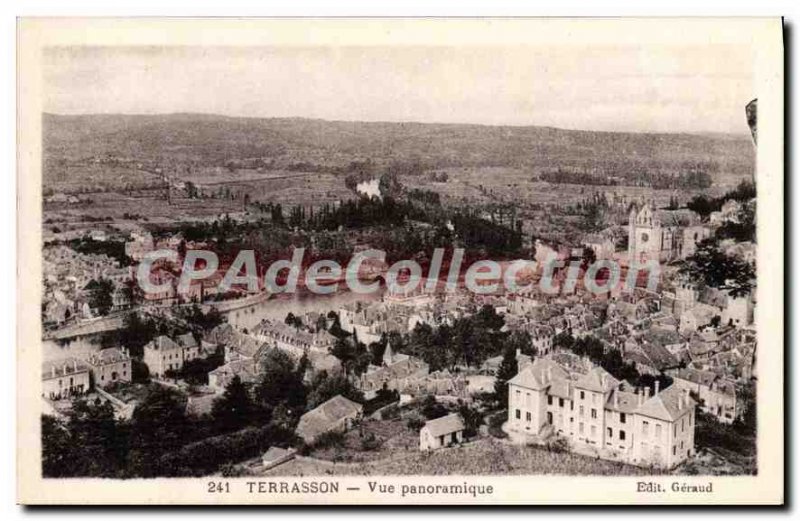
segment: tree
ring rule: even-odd
[[[72,453],[73,449],[68,430],[63,422],[51,416],[41,415],[42,441],[42,475],[47,478],[65,477],[72,475],[74,456]]]
[[[556,335],[553,339],[553,346],[557,348],[562,348],[568,350],[572,350],[575,342],[574,337],[570,333],[566,331],[562,331]]]
[[[435,397],[431,395],[427,395],[423,401],[421,409],[421,413],[429,420],[442,417],[448,414],[448,410],[441,404],[436,401]]]
[[[711,238],[703,241],[699,244],[694,254],[688,257],[680,268],[681,273],[687,275],[694,281],[712,287],[728,291],[733,298],[746,295],[752,290],[755,277],[754,267],[737,256],[724,253],[719,248],[715,239]]]
[[[342,376],[329,376],[326,371],[322,371],[314,378],[309,386],[307,405],[307,409],[310,410],[318,406],[328,400],[338,395],[341,395],[353,401],[360,403],[364,401],[363,393],[356,389],[348,379]]]
[[[496,310],[493,306],[486,304],[481,307],[481,308],[475,316],[476,323],[477,327],[494,331],[499,331],[504,326],[505,322],[504,318],[497,314]]]
[[[506,347],[522,354],[535,357],[538,353],[533,343],[529,332],[522,330],[514,330],[508,335],[506,342]]]
[[[123,320],[123,327],[118,333],[118,343],[127,347],[130,351],[132,356],[140,358],[143,354],[143,346],[152,340],[158,334],[156,322],[150,318],[144,318],[138,313],[134,313],[127,314]]]
[[[226,387],[225,391],[222,396],[214,401],[212,408],[211,415],[220,431],[237,430],[251,422],[253,418],[254,409],[253,404],[246,387],[237,374]]]
[[[320,315],[317,319],[315,325],[315,331],[318,332],[325,331],[327,328],[327,319],[324,315]]]
[[[697,195],[688,202],[686,206],[688,209],[698,214],[703,220],[707,220],[708,217],[712,212],[720,210],[721,204],[714,199],[710,199],[703,195]]]
[[[215,308],[212,307],[208,312],[204,312],[199,305],[195,303],[190,308],[183,308],[179,316],[185,321],[196,337],[202,336],[202,333],[210,331],[219,325],[223,323],[224,319],[220,312]]]
[[[256,404],[269,416],[279,404],[283,404],[292,412],[304,410],[306,401],[306,391],[303,385],[304,374],[300,373],[293,360],[288,354],[278,349],[272,349],[261,359],[262,376],[255,389]]]
[[[83,400],[75,400],[68,415],[69,441],[73,448],[69,471],[71,475],[96,476],[113,476],[121,465],[126,447],[126,441],[118,428],[114,414],[114,410],[109,402],[101,402],[98,397],[94,402]]]
[[[92,280],[87,286],[90,292],[89,297],[89,303],[91,308],[96,310],[99,315],[107,315],[111,310],[113,306],[113,296],[115,289],[114,285],[112,281],[101,277],[99,280]]]
[[[334,344],[330,349],[330,353],[341,361],[346,374],[359,375],[364,372],[372,361],[372,352],[367,350],[366,346],[355,338],[351,339],[345,338],[338,338]]]
[[[728,239],[732,239],[738,242],[743,242],[747,241],[756,242],[756,218],[754,205],[744,204],[737,214],[737,221],[728,220],[724,221],[716,231],[716,237],[721,240]]]
[[[502,361],[497,373],[494,386],[495,390],[495,396],[498,403],[503,407],[508,407],[508,381],[514,377],[518,372],[518,363],[516,357],[516,350],[509,345],[504,352]]]
[[[284,319],[285,324],[296,328],[300,328],[303,324],[302,319],[296,316],[290,311]]]
[[[464,436],[469,438],[477,435],[480,426],[483,422],[483,417],[478,411],[463,402],[459,401],[458,411],[464,422],[465,427]]]
[[[178,450],[190,437],[184,403],[175,390],[159,387],[151,391],[134,410],[131,420],[131,449],[129,457],[129,466],[132,473],[137,476],[148,477],[163,475],[167,471],[158,465],[162,455]]]

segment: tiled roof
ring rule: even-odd
[[[173,350],[180,349],[180,346],[170,338],[164,335],[161,335],[153,340],[145,346],[145,349],[149,348],[157,350]]]
[[[683,391],[676,385],[673,385],[644,402],[642,406],[637,409],[635,413],[666,421],[673,421],[679,418],[695,407],[696,403],[688,394]]]
[[[73,357],[63,359],[59,360],[47,361],[42,364],[42,378],[46,379],[67,376],[72,374],[76,374],[88,371],[89,367],[83,362]]]
[[[102,365],[115,363],[130,360],[130,356],[123,352],[118,348],[106,348],[108,349],[103,349],[91,356],[88,361],[92,365]]]
[[[688,368],[682,368],[675,375],[677,378],[708,387],[710,387],[713,382],[717,377],[715,373]]]
[[[575,387],[595,392],[606,392],[618,386],[619,385],[619,381],[601,367],[595,367],[590,371],[575,382]]]
[[[198,347],[198,344],[192,333],[187,333],[177,337],[176,341],[181,347],[188,348]]]
[[[613,390],[609,395],[605,408],[615,411],[627,413],[633,413],[638,407],[638,402],[639,396],[633,392],[617,390]]]
[[[513,378],[508,383],[518,385],[526,388],[538,390],[545,387],[555,380],[568,380],[569,374],[560,366],[551,360],[542,358],[538,358],[534,363],[527,366],[523,369]]]
[[[424,428],[427,429],[430,434],[435,437],[441,436],[464,430],[465,426],[462,417],[457,413],[454,413],[435,419],[426,422]]]
[[[678,359],[664,347],[662,345],[651,343],[642,343],[639,347],[647,358],[653,363],[650,364],[660,370],[664,370],[670,368],[677,367],[680,363]]]
[[[305,439],[312,439],[329,430],[333,424],[347,417],[358,415],[362,411],[363,406],[340,395],[337,395],[314,409],[302,415],[299,422],[296,430],[298,434]]]

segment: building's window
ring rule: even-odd
[[[547,400],[548,405],[552,405],[553,402],[552,397],[553,396],[549,396],[548,395]]]
[[[592,425],[590,427],[591,436],[594,437],[596,436],[596,426]]]
[[[521,417],[521,411],[518,409],[517,408],[515,412],[516,416],[516,419],[520,419]]]
[[[581,400],[585,399],[585,395],[584,391],[580,391],[580,398]]]
[[[684,447],[684,441],[682,441],[681,440],[680,445],[681,451]]]
[[[681,432],[684,432],[685,430],[685,416],[681,421]]]
[[[676,454],[676,450],[677,450],[676,446],[673,446],[673,450],[672,451],[674,457]]]
[[[580,416],[584,416],[584,406],[580,405],[582,406],[579,406],[579,414]]]
[[[562,408],[564,407],[564,400],[563,398],[559,398],[559,407]]]
[[[642,432],[644,435],[648,435],[649,431],[649,424],[647,421],[643,421],[642,426]]]
[[[621,412],[620,415],[620,420],[619,418],[620,423],[626,423],[626,413]]]
[[[676,423],[674,424],[673,425],[673,436],[677,436],[677,423]]]
[[[104,375],[101,375],[101,381],[104,381]]]
[[[624,430],[620,430],[619,433],[619,439],[621,440],[625,440],[626,438],[626,433]]]
[[[526,412],[526,420],[527,422],[531,422],[531,414],[530,412]]]
[[[594,419],[598,418],[597,417],[597,410],[593,408],[591,410],[591,417]]]
[[[597,403],[597,394],[593,393],[592,396],[592,403],[595,404]]]
[[[584,423],[580,422],[582,423],[579,423],[579,433],[582,434],[584,433]]]
[[[608,438],[613,438],[613,431],[611,427],[607,428],[607,434]]]

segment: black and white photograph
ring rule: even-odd
[[[152,483],[194,483],[191,497],[200,502],[247,496],[254,502],[537,502],[541,499],[503,493],[503,483],[581,483],[580,479],[627,478],[614,494],[647,502],[759,501],[743,477],[759,484],[775,477],[782,454],[782,416],[782,311],[772,292],[783,268],[763,276],[765,255],[782,259],[782,215],[782,152],[774,147],[784,100],[763,86],[766,55],[781,63],[779,18],[686,22],[686,41],[671,40],[677,21],[623,19],[576,21],[570,36],[559,30],[570,20],[421,21],[418,35],[437,30],[439,42],[389,38],[325,43],[331,27],[407,29],[402,20],[271,20],[273,32],[320,28],[322,37],[295,35],[292,43],[201,44],[192,38],[172,44],[74,43],[69,38],[39,43],[29,112],[34,176],[28,194],[31,264],[24,364],[31,369],[20,414],[31,428],[19,444],[34,443],[26,472],[48,488],[87,478],[123,491]],[[150,22],[201,36],[208,29],[157,19]],[[511,35],[548,30],[559,37],[499,38],[504,23]],[[44,20],[20,25],[38,37],[49,24]],[[50,21],[54,30],[108,22],[71,22]],[[692,34],[719,29],[720,38],[704,39]]]

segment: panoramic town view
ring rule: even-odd
[[[716,131],[618,130],[512,123],[357,121],[347,119],[229,115],[217,105],[191,112],[61,109],[57,103],[42,116],[43,182],[42,263],[42,472],[45,477],[329,476],[334,475],[752,475],[758,472],[756,448],[755,214],[756,100],[749,94],[727,108],[722,120],[739,123]],[[102,60],[92,55],[75,58],[57,51],[50,61]],[[64,85],[77,89],[84,77],[77,74]]]

